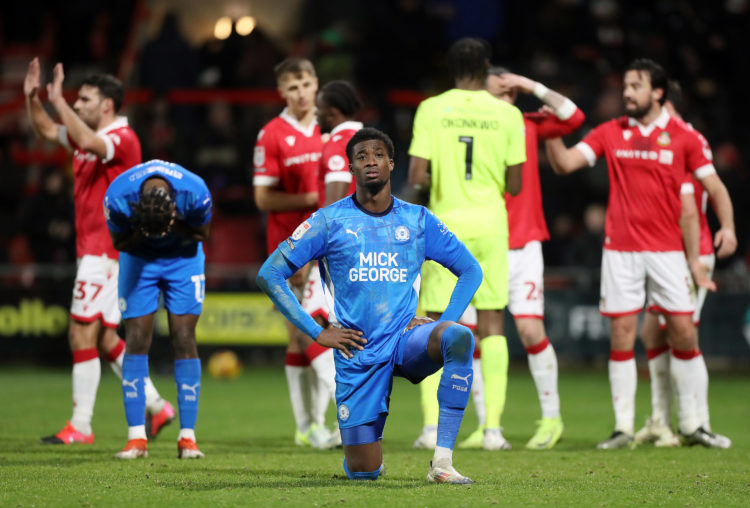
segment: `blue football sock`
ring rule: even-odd
[[[200,358],[175,360],[175,379],[177,387],[179,416],[181,429],[194,429],[197,418],[200,389],[201,371]]]
[[[444,369],[441,377],[437,395],[439,406],[437,447],[453,449],[471,391],[472,380],[473,376],[472,361],[474,346],[473,334],[469,329],[461,325],[452,325],[445,330],[441,338],[441,350],[444,361]]]
[[[380,474],[382,468],[382,464],[377,470],[369,472],[354,472],[350,471],[347,465],[346,458],[344,458],[343,465],[344,470],[348,478],[354,480],[377,480]]]
[[[122,371],[122,383],[123,400],[127,423],[131,427],[145,424],[146,399],[145,394],[145,380],[149,377],[148,359],[148,355],[134,355],[126,353],[123,358]]]

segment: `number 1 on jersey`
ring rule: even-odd
[[[466,143],[466,154],[465,158],[466,174],[466,180],[472,180],[472,168],[473,146],[473,136],[459,136],[459,143]]]

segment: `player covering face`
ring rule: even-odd
[[[444,366],[438,396],[440,407],[437,445],[427,478],[430,482],[451,483],[472,483],[452,467],[452,451],[470,392],[473,374],[471,364],[474,345],[471,331],[455,322],[467,306],[482,280],[481,268],[463,244],[431,213],[423,207],[402,202],[391,195],[390,174],[394,168],[392,143],[386,135],[374,129],[362,129],[348,142],[347,151],[351,170],[357,184],[355,194],[315,213],[275,250],[258,273],[258,284],[290,321],[321,345],[336,349],[336,397],[338,420],[345,452],[344,469],[350,479],[377,479],[382,470],[382,440],[393,376],[398,375],[415,383]],[[313,258],[319,261],[321,276],[333,298],[333,326],[323,329],[300,306],[285,282],[297,269]],[[418,297],[417,290],[422,263],[427,258],[437,261],[458,276],[450,303],[438,320],[415,317]]]

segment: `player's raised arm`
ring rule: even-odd
[[[47,85],[48,96],[73,142],[84,151],[91,153],[102,159],[107,158],[107,145],[103,139],[96,134],[70,106],[64,98],[62,85],[64,78],[64,71],[61,63],[56,63],[54,70],[53,82]],[[86,102],[98,99],[85,94],[79,94],[78,101]],[[110,98],[97,97],[101,101],[114,102]]]
[[[548,159],[555,173],[562,175],[571,173],[587,166],[588,161],[582,152],[577,147],[567,148],[561,138],[553,138],[545,141],[545,147]]]
[[[48,141],[58,141],[59,127],[46,112],[38,95],[40,84],[40,67],[39,60],[36,56],[29,64],[26,76],[24,82],[24,93],[27,112],[31,125],[37,136]]]

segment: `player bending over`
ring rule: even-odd
[[[212,199],[206,184],[201,178],[178,165],[158,160],[153,160],[131,168],[113,181],[105,194],[104,211],[115,248],[120,249],[119,304],[124,318],[126,337],[126,352],[123,364],[122,390],[128,429],[128,441],[124,449],[115,455],[122,460],[148,456],[144,420],[144,383],[148,376],[148,353],[151,344],[155,313],[158,307],[160,290],[164,297],[175,360],[174,372],[177,388],[180,429],[178,437],[178,458],[201,458],[205,456],[197,447],[194,433],[201,383],[201,366],[197,351],[195,332],[204,297],[205,286],[203,241],[208,237]]]
[[[470,392],[473,374],[471,365],[474,343],[471,331],[455,322],[467,306],[482,281],[482,269],[463,244],[427,209],[398,200],[391,195],[390,173],[394,170],[394,147],[389,137],[376,129],[365,128],[356,133],[347,145],[347,154],[356,183],[355,194],[318,211],[300,225],[293,234],[274,251],[258,273],[258,284],[292,323],[322,345],[339,350],[335,357],[337,378],[336,403],[345,456],[343,467],[349,479],[377,479],[382,469],[382,440],[393,376],[398,375],[415,383],[444,366],[438,394],[440,409],[437,446],[427,477],[430,482],[467,484],[473,482],[453,469],[452,452]],[[333,300],[334,325],[324,330],[302,309],[285,281],[311,259],[318,259],[322,277]],[[432,259],[449,268],[458,278],[448,306],[438,321],[416,317],[421,266],[425,259]]]

